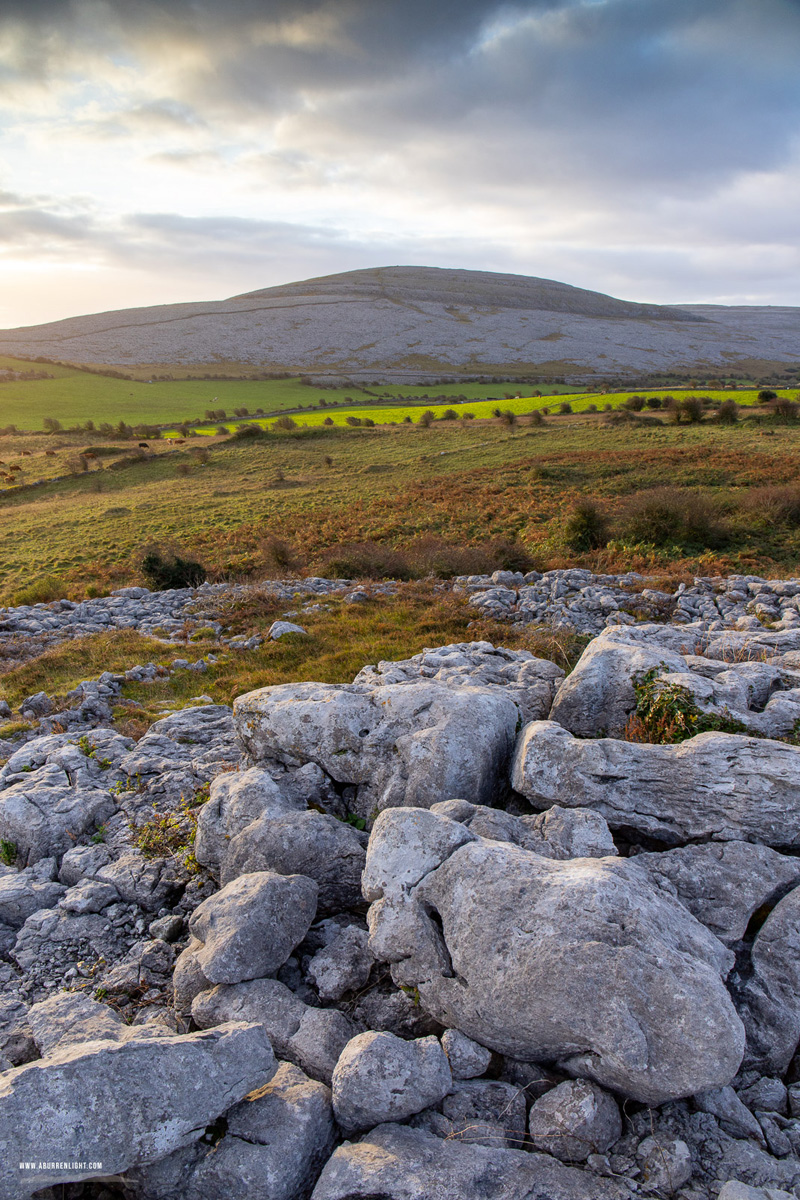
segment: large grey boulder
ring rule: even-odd
[[[676,745],[639,744],[608,738],[589,740],[578,739],[556,722],[534,722],[527,726],[518,741],[512,771],[513,786],[539,810],[555,805],[593,808],[604,817],[612,829],[626,827],[670,843],[696,839],[751,840],[778,847],[800,847],[800,748],[781,742],[723,733],[704,733]]]
[[[255,872],[241,876],[201,903],[191,916],[189,926],[191,934],[204,944],[195,952],[197,963],[205,977],[213,983],[235,983],[274,974],[304,937],[315,917],[318,889],[314,881],[302,875],[283,876],[272,872]]]
[[[186,708],[161,719],[153,724],[120,763],[120,768],[142,794],[142,805],[147,811],[155,800],[160,809],[177,806],[182,798],[188,799],[206,786],[219,774],[237,766],[240,752],[236,740],[231,711],[226,705],[208,705]]]
[[[294,1063],[312,1077],[329,1085],[338,1059],[345,1046],[357,1032],[356,1026],[338,1009],[315,1008],[307,1005],[285,985],[276,979],[257,979],[230,986],[219,986],[198,993],[191,1006],[191,1017],[200,1028],[209,1028],[232,1021],[257,1022],[263,1026],[278,1057]]]
[[[282,1063],[269,1083],[225,1113],[226,1131],[211,1153],[205,1140],[180,1150],[154,1164],[128,1173],[125,1182],[136,1200],[300,1200],[309,1193],[334,1146],[334,1127],[329,1090],[289,1063]]]
[[[440,1043],[434,1036],[407,1041],[385,1032],[368,1031],[354,1037],[342,1051],[332,1077],[333,1107],[337,1122],[347,1134],[366,1129],[390,1120],[402,1120],[440,1102],[452,1087],[452,1078],[448,1062]]]
[[[120,1174],[134,1166],[154,1162],[196,1139],[205,1127],[255,1089],[265,1086],[275,1073],[277,1063],[262,1028],[233,1023],[215,1030],[187,1035],[117,1042],[99,1041],[64,1048],[51,1057],[27,1065],[0,1077],[0,1134],[5,1151],[0,1162],[0,1193],[8,1200],[25,1200],[41,1188],[74,1180]],[[20,1170],[20,1162],[54,1163],[55,1167],[28,1174]],[[83,1166],[59,1168],[66,1158]]]
[[[570,1080],[560,1084],[535,1101],[529,1115],[529,1133],[535,1148],[568,1162],[586,1161],[590,1154],[605,1153],[622,1135],[622,1123],[618,1105],[611,1095],[588,1080]]]
[[[292,767],[314,762],[336,782],[354,788],[351,809],[369,821],[385,808],[405,805],[428,808],[439,801],[461,796],[475,802],[491,804],[503,785],[515,735],[522,724],[519,706],[499,688],[450,687],[438,682],[425,682],[374,687],[309,683],[280,685],[250,693],[235,700],[234,715],[237,731],[251,761],[256,764],[272,760]]]
[[[80,992],[60,992],[32,1006],[28,1012],[27,1018],[37,1045],[42,1056],[50,1056],[63,1047],[101,1040],[122,1041],[129,1035],[136,1035],[137,1027],[127,1026],[116,1011]]]
[[[321,913],[334,913],[346,908],[359,907],[362,902],[360,882],[365,859],[364,835],[349,825],[332,816],[311,810],[302,812],[267,813],[247,826],[232,839],[222,857],[220,878],[224,885],[247,872],[271,871],[283,875],[301,875],[313,879],[318,886],[318,905]]]
[[[728,635],[706,647],[703,655],[691,653],[692,639],[667,626],[619,627],[609,628],[592,641],[557,694],[549,717],[580,737],[621,736],[637,702],[635,685],[645,672],[655,671],[657,687],[678,687],[689,693],[699,709],[713,716],[733,720],[759,736],[780,738],[789,734],[800,716],[800,675],[777,661],[760,661],[761,657],[774,654],[776,648],[763,646],[760,635],[738,635],[738,650],[734,651]],[[748,652],[752,657],[750,661],[740,661]]]
[[[630,1192],[624,1185],[562,1164],[548,1155],[443,1140],[422,1130],[394,1124],[380,1126],[356,1143],[346,1143],[338,1148],[326,1164],[310,1200],[427,1200],[476,1199],[529,1200],[629,1200]]]
[[[800,881],[800,860],[753,843],[736,841],[681,847],[665,852],[640,854],[629,861],[633,871],[645,871],[652,882],[673,894],[726,945],[731,945],[743,938],[753,913],[777,898]]]
[[[537,658],[529,651],[496,647],[487,642],[453,644],[425,650],[407,660],[381,662],[363,668],[354,678],[354,683],[375,686],[433,680],[451,687],[473,686],[502,688],[518,704],[524,722],[547,717],[557,690],[564,678],[564,671],[549,660]]]
[[[441,1024],[458,1029],[486,1047],[520,1060],[561,1062],[567,1069],[650,1105],[728,1083],[738,1068],[744,1048],[744,1032],[723,982],[734,961],[730,952],[676,900],[654,889],[643,875],[632,877],[625,863],[613,858],[553,861],[510,845],[477,838],[447,850],[445,838],[456,823],[444,821],[441,831],[432,833],[430,859],[414,849],[406,862],[399,853],[382,860],[383,847],[400,843],[387,828],[397,820],[399,835],[415,814],[385,812],[372,834],[365,872],[365,894],[375,901],[368,914],[373,954],[390,964],[396,984],[417,987],[423,1005]],[[438,819],[428,812],[420,819],[419,840],[425,824]]]
[[[92,877],[104,883],[111,884],[126,903],[133,903],[147,911],[156,912],[175,895],[178,884],[175,874],[176,867],[163,859],[150,860],[135,852],[128,852],[98,869]]]
[[[751,950],[751,971],[740,992],[738,1005],[747,1033],[746,1064],[758,1068],[762,1075],[784,1075],[800,1041],[800,888],[796,888],[776,905],[757,934]]]

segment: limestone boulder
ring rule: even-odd
[[[629,1200],[629,1189],[611,1179],[604,1179],[563,1164],[548,1155],[481,1145],[467,1145],[441,1139],[423,1130],[386,1123],[358,1141],[341,1145],[327,1162],[310,1200],[409,1200],[502,1196],[503,1200],[531,1200],[532,1196],[553,1200]]]
[[[245,873],[269,871],[282,875],[300,875],[314,880],[318,888],[318,905],[320,913],[335,913],[343,909],[362,906],[361,877],[365,860],[365,835],[337,818],[312,810],[300,812],[266,813],[233,837],[222,857],[220,878],[224,886]]]
[[[431,1037],[407,1041],[385,1032],[368,1031],[354,1037],[342,1051],[332,1077],[333,1107],[337,1122],[346,1133],[364,1130],[389,1120],[402,1120],[442,1100],[452,1088],[452,1078],[448,1061],[438,1039]]]
[[[255,872],[241,876],[199,905],[190,918],[189,927],[191,934],[203,944],[195,951],[197,963],[204,976],[213,983],[233,983],[274,974],[304,937],[315,916],[318,890],[315,881],[300,875],[283,876],[270,872]]]
[[[529,1134],[536,1149],[552,1154],[563,1161],[572,1162],[586,1161],[590,1154],[606,1153],[622,1135],[622,1121],[617,1103],[609,1093],[588,1080],[569,1080],[559,1085],[535,1101],[529,1115]]]
[[[776,905],[757,934],[751,950],[751,969],[739,992],[738,1005],[747,1033],[747,1065],[757,1068],[762,1075],[784,1075],[800,1041],[800,888],[795,888]]]
[[[800,847],[800,748],[777,741],[723,733],[704,733],[674,745],[642,744],[609,738],[590,740],[578,739],[556,722],[533,722],[525,728],[517,744],[512,771],[513,786],[539,810],[558,804],[565,807],[590,807],[601,814],[612,829],[628,828],[672,844],[701,839],[750,840],[775,847]]]
[[[460,796],[477,803],[491,803],[503,790],[514,739],[522,723],[519,706],[501,689],[470,687],[451,688],[437,681],[372,687],[365,685],[289,684],[265,688],[238,698],[233,708],[237,732],[253,765],[273,761],[294,767],[314,762],[338,784],[352,787],[352,811],[370,821],[385,808],[400,806],[430,807],[433,803]]]
[[[336,1142],[329,1090],[289,1063],[281,1063],[272,1081],[225,1113],[226,1130],[210,1154],[207,1142],[201,1140],[147,1167],[127,1173],[126,1183],[136,1200],[297,1200],[308,1195]]]
[[[617,858],[552,861],[514,846],[475,838],[444,853],[450,822],[431,836],[430,860],[417,850],[406,863],[398,854],[394,872],[381,852],[399,841],[387,828],[396,819],[401,830],[413,820],[413,811],[384,814],[372,834],[365,872],[365,893],[375,900],[368,914],[373,955],[390,964],[396,984],[417,987],[423,1007],[441,1023],[504,1055],[527,1061],[560,1061],[566,1070],[651,1105],[729,1083],[743,1058],[744,1032],[724,984],[734,957],[684,906],[629,872]],[[431,862],[420,880],[419,864]],[[423,821],[438,820],[428,812]]]
[[[0,1077],[0,1133],[5,1150],[0,1166],[0,1193],[9,1200],[24,1200],[43,1187],[102,1176],[120,1174],[135,1166],[156,1162],[182,1146],[194,1142],[200,1131],[254,1090],[268,1084],[277,1067],[268,1039],[261,1027],[233,1024],[213,1030],[176,1037],[92,1042],[66,1047],[47,1058],[28,1064]],[[20,1170],[20,1163],[32,1161],[56,1164],[52,1168],[30,1174]],[[66,1159],[88,1165],[72,1168],[59,1166]]]

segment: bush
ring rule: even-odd
[[[503,424],[510,428],[515,426],[517,423],[517,416],[512,410],[504,410],[501,415],[501,420]]]
[[[571,404],[567,402],[562,402],[559,406],[559,413],[565,415],[570,414],[573,412]]]
[[[646,403],[647,407],[653,410],[661,409],[662,405],[662,399],[657,396],[647,397]]]
[[[355,427],[360,427],[362,424],[362,420],[357,417],[352,415],[348,415],[345,419],[348,426]]]
[[[742,509],[757,514],[769,523],[780,523],[795,527],[800,527],[800,486],[796,485],[777,486],[773,485],[750,489],[741,503]]]
[[[736,424],[739,419],[739,414],[738,407],[733,399],[726,399],[720,406],[716,414],[716,421],[722,424],[729,425]]]
[[[434,412],[427,410],[422,413],[419,419],[418,424],[426,428],[430,427],[434,420]]]
[[[777,417],[784,421],[792,421],[797,419],[798,415],[798,405],[788,399],[788,397],[777,398],[772,408]]]
[[[761,403],[767,403],[777,399],[777,393],[773,390],[764,388],[758,391],[757,398]]]
[[[141,571],[150,586],[155,590],[166,590],[174,588],[196,587],[206,580],[206,571],[199,562],[183,558],[177,554],[163,553],[156,548],[145,551],[141,560]]]
[[[292,430],[298,427],[295,421],[290,416],[282,416],[273,422],[272,428],[280,430]]]
[[[681,402],[679,408],[680,415],[685,416],[690,423],[696,423],[701,421],[703,416],[703,400],[697,397],[686,397]]]
[[[64,585],[52,575],[44,575],[13,594],[10,599],[10,604],[14,606],[31,605],[38,603],[46,603],[62,597],[64,593]]]
[[[441,415],[440,420],[446,421],[457,420],[459,415],[454,409],[450,408],[445,410]]]
[[[594,502],[588,499],[578,501],[569,513],[564,527],[563,538],[567,547],[577,552],[583,552],[605,546],[608,540],[608,524],[606,516]]]
[[[645,400],[641,395],[631,395],[625,403],[625,407],[632,411],[639,412],[644,408]]]
[[[263,565],[268,577],[276,577],[280,578],[298,574],[303,566],[302,559],[292,544],[277,536],[273,535],[264,540],[260,546]]]
[[[716,548],[725,542],[723,532],[718,525],[714,511],[706,499],[700,493],[664,487],[636,494],[629,501],[622,518],[623,533],[627,541],[663,546],[674,546],[704,548]]]
[[[540,426],[544,424],[544,419],[540,410],[533,410],[529,415],[529,421],[532,426]]]
[[[231,441],[247,441],[261,439],[268,436],[266,431],[262,426],[255,424],[245,424],[237,428],[230,438]],[[193,453],[199,453],[194,450]]]
[[[364,579],[379,578],[396,578],[406,580],[414,577],[405,556],[392,548],[370,541],[361,543],[353,543],[330,547],[320,555],[317,566],[319,575],[327,577]]]

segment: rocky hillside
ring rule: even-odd
[[[96,364],[205,364],[239,362],[273,370],[381,379],[412,379],[454,371],[514,373],[557,369],[559,373],[577,376],[720,368],[733,372],[738,364],[799,362],[800,310],[795,308],[686,305],[678,308],[628,302],[545,279],[487,272],[416,267],[391,267],[355,271],[258,291],[217,302],[158,306],[91,315],[0,333],[0,352]]]
[[[6,1152],[0,1163],[0,1195],[9,1200],[54,1200],[66,1183],[71,1200],[530,1200],[613,1200],[673,1196],[680,1200],[789,1200],[800,1196],[800,617],[800,580],[702,579],[675,592],[639,591],[640,621],[629,613],[631,576],[505,574],[460,579],[477,610],[493,606],[514,623],[548,623],[597,631],[569,676],[550,660],[480,642],[436,647],[405,661],[367,665],[350,684],[288,683],[241,695],[230,709],[203,697],[158,721],[136,742],[115,730],[111,706],[127,678],[107,673],[76,688],[62,712],[41,692],[20,706],[30,723],[0,770],[0,1123]],[[93,629],[157,623],[165,636],[185,637],[193,619],[211,621],[219,593],[207,587],[190,594],[129,589],[103,600],[3,612],[4,638],[26,626],[38,649]],[[359,590],[345,580],[273,585],[302,607],[335,592],[358,604]],[[155,678],[153,664],[132,664],[128,679]],[[207,664],[177,659],[171,670],[203,672]]]

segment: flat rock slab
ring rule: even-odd
[[[615,1182],[562,1164],[548,1155],[445,1141],[421,1130],[393,1124],[382,1125],[355,1144],[341,1145],[327,1162],[310,1200],[422,1200],[471,1200],[480,1197],[489,1200],[616,1200],[629,1200],[629,1190]]]
[[[0,1139],[5,1149],[0,1165],[0,1194],[7,1200],[26,1200],[32,1193],[50,1185],[122,1173],[133,1166],[152,1163],[196,1139],[211,1122],[253,1090],[267,1084],[276,1071],[276,1062],[264,1030],[255,1025],[231,1024],[206,1032],[149,1041],[94,1042],[67,1048],[49,1058],[28,1064],[2,1076],[0,1084]],[[80,1162],[86,1167],[23,1172],[18,1164],[32,1161],[49,1163]]]
[[[574,737],[556,722],[533,722],[526,727],[518,741],[512,771],[513,786],[539,810],[557,804],[569,807],[590,807],[601,814],[612,829],[626,827],[673,844],[699,839],[742,840],[789,848],[800,846],[800,748],[782,742],[723,733],[703,733],[676,745],[640,744],[608,738],[585,740]]]

